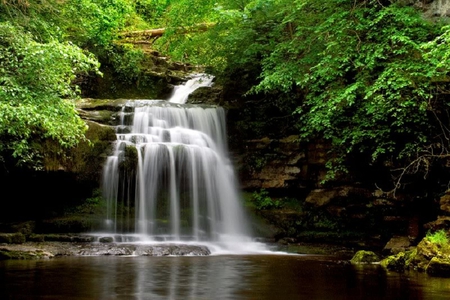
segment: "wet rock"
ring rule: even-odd
[[[413,257],[411,258],[410,265],[413,269],[420,271],[425,271],[430,261],[435,257],[441,257],[441,251],[440,246],[432,242],[425,237],[417,246]]]
[[[183,256],[187,255],[192,256],[203,256],[211,254],[210,250],[205,246],[185,245],[182,244],[178,245],[169,245],[147,246],[141,246],[136,249],[136,255],[155,256],[167,256],[171,255],[178,256]]]
[[[29,251],[19,250],[14,250],[4,249],[0,248],[0,260],[6,260],[13,259],[17,260],[34,259],[46,259],[54,257],[52,253],[38,249]]]
[[[135,246],[127,245],[122,245],[118,246],[113,244],[90,244],[82,247],[76,254],[82,256],[95,256],[110,255],[117,256],[132,255],[134,254]]]
[[[36,259],[49,258],[61,256],[204,256],[212,254],[207,246],[201,245],[173,244],[153,244],[101,243],[79,243],[57,242],[48,242],[32,243],[28,242],[24,244],[6,244],[0,247],[0,260],[13,259]]]
[[[278,239],[278,243],[283,245],[287,245],[296,243],[298,241],[294,238],[283,238],[279,240]]]
[[[403,236],[393,236],[388,242],[383,249],[382,252],[383,255],[393,255],[397,254],[401,252],[405,252],[411,245],[411,243],[409,237]]]
[[[199,104],[220,105],[221,103],[221,98],[222,88],[218,87],[199,87],[199,88],[192,92],[189,96],[187,102],[189,104]]]
[[[406,252],[401,252],[394,255],[392,255],[387,257],[383,259],[380,263],[382,266],[389,270],[399,272],[404,272],[409,266],[409,262],[411,255],[415,255],[410,252],[404,253]]]
[[[100,239],[99,237],[99,242],[102,243],[112,243],[114,241],[113,237],[101,237]]]
[[[445,277],[450,277],[450,259],[439,258],[437,257],[433,257],[430,262],[426,269],[426,273],[432,276]]]
[[[361,251],[356,252],[352,259],[349,261],[353,264],[354,264],[375,263],[380,261],[378,255],[371,251],[359,250]]]
[[[148,245],[122,244],[97,244],[87,244],[82,246],[76,251],[74,255],[85,256],[97,256],[108,255],[121,256],[125,255],[148,256],[183,256],[187,255],[192,256],[202,256],[211,254],[210,250],[206,246],[196,245],[174,244]]]
[[[69,234],[43,234],[42,236],[44,240],[44,241],[51,242],[73,242],[74,240],[74,236]]]

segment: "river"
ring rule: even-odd
[[[416,272],[402,273],[388,272],[378,265],[363,265],[355,266],[344,263],[336,257],[320,255],[263,255],[218,255],[199,257],[120,257],[114,256],[72,257],[63,257],[46,260],[10,261],[0,261],[0,299],[197,299],[305,299],[309,300],[318,299],[385,299],[399,300],[404,299],[428,299],[433,300],[450,299],[450,279],[431,277],[425,274]]]

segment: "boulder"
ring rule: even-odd
[[[400,252],[395,255],[391,255],[385,258],[380,262],[381,266],[382,266],[391,271],[401,272],[405,271],[406,268],[407,270],[407,260],[409,259],[409,255],[408,255],[404,252]]]
[[[358,250],[350,261],[353,264],[360,264],[375,263],[380,261],[378,255],[371,251],[360,250],[359,252]]]
[[[383,249],[382,252],[383,255],[393,255],[397,254],[401,252],[405,252],[411,245],[411,243],[409,237],[403,236],[393,236],[388,242]]]
[[[429,230],[436,231],[442,229],[446,229],[450,228],[450,216],[438,216],[436,220],[431,222],[424,224],[424,228]]]
[[[441,254],[441,249],[437,244],[433,243],[428,239],[424,238],[416,247],[415,255],[411,258],[410,265],[413,269],[420,271],[425,271],[430,261],[435,257],[439,257]]]
[[[112,243],[114,241],[113,237],[109,237],[109,236],[107,237],[103,237],[99,238],[99,242],[102,243]]]
[[[450,215],[450,191],[447,191],[440,199],[440,210],[441,210],[443,215]]]
[[[450,277],[450,259],[448,258],[443,258],[433,257],[429,263],[426,269],[426,273],[430,275],[430,276],[445,277]]]

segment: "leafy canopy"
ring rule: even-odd
[[[208,3],[208,13],[197,12],[194,21],[215,21],[215,26],[210,30],[191,36],[180,37],[176,43],[171,43],[174,55],[213,66],[217,75],[225,77],[232,71],[251,65],[260,70],[253,86],[248,87],[248,94],[258,95],[262,98],[279,93],[290,95],[277,104],[281,106],[290,101],[297,103],[292,111],[296,120],[295,124],[302,140],[324,138],[332,143],[331,155],[328,164],[330,168],[329,177],[333,178],[336,172],[345,171],[355,153],[370,163],[383,162],[395,166],[410,166],[412,171],[425,168],[449,150],[448,113],[449,100],[446,96],[449,86],[449,27],[426,21],[417,10],[399,1],[360,0],[339,0],[321,1],[305,0],[289,1],[285,0],[251,1],[224,0]],[[190,10],[185,6],[183,18]],[[166,41],[171,42],[173,37],[167,36]]]

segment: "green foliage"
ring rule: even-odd
[[[440,230],[433,232],[434,233],[428,232],[426,235],[426,237],[429,241],[442,247],[449,247],[449,238],[446,231],[444,230]]]
[[[125,45],[111,47],[108,52],[107,58],[109,62],[113,67],[119,79],[130,84],[132,84],[139,81],[145,68],[146,59],[145,55],[143,51],[139,49],[135,49],[130,45],[125,44]]]
[[[354,0],[332,0],[323,2],[310,0],[233,1],[229,0],[205,4],[206,11],[191,12],[184,1],[178,2],[179,11],[183,11],[184,24],[191,25],[196,22],[214,22],[214,26],[208,31],[179,37],[174,44],[162,44],[177,57],[213,66],[216,75],[225,76],[241,69],[259,70],[258,80],[246,94],[265,98],[281,93],[291,96],[274,103],[281,108],[293,109],[297,128],[303,141],[324,138],[332,143],[330,159],[327,164],[329,169],[328,180],[348,170],[348,162],[355,155],[370,163],[386,162],[394,167],[411,166],[409,172],[426,171],[438,152],[450,150],[447,137],[448,110],[449,66],[450,51],[448,46],[450,29],[438,23],[427,22],[412,6],[403,5],[400,1]],[[168,35],[166,42],[172,41],[175,36]],[[168,18],[169,24],[177,24]]]
[[[73,83],[77,75],[98,70],[98,63],[94,57],[70,43],[62,43],[55,41],[44,43],[36,42],[30,34],[24,32],[21,28],[3,21],[0,26],[0,153],[10,153],[20,163],[30,164],[39,167],[39,150],[34,143],[44,139],[50,139],[55,141],[63,148],[68,148],[73,146],[83,139],[86,126],[77,114],[74,104],[70,99],[77,97],[78,89]]]
[[[65,215],[68,216],[72,216],[79,215],[84,216],[93,215],[99,217],[103,217],[106,212],[106,202],[103,198],[101,194],[101,190],[97,189],[99,190],[94,190],[92,197],[87,199],[79,205],[66,210]]]
[[[283,207],[283,206],[280,200],[273,200],[269,195],[268,191],[262,188],[259,192],[255,191],[252,196],[252,201],[254,202],[256,209],[260,210],[275,209],[279,209]]]

